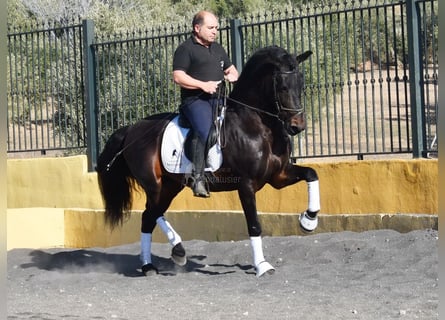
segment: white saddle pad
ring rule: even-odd
[[[161,145],[161,152],[162,164],[167,171],[171,173],[191,173],[193,168],[192,162],[186,157],[184,150],[184,143],[187,135],[190,129],[186,128],[180,127],[178,123],[179,116],[177,116],[170,121],[164,132]],[[208,171],[213,172],[219,169],[222,163],[222,153],[219,142],[210,148],[207,158],[207,166],[205,170]]]

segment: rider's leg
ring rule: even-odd
[[[200,197],[209,197],[208,191],[206,187],[204,172],[205,168],[205,146],[202,142],[198,135],[194,132],[194,136],[192,139],[192,155],[193,169],[192,173],[193,179],[193,184],[192,186],[194,195]]]
[[[200,99],[196,99],[182,106],[182,110],[188,119],[194,131],[194,135],[192,143],[192,159],[190,159],[193,163],[193,170],[192,174],[193,182],[192,188],[195,196],[204,197],[208,197],[209,195],[206,185],[204,173],[205,165],[205,157],[206,159],[205,148],[206,143],[213,121],[213,105],[212,101]]]

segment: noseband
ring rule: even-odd
[[[274,73],[273,80],[273,86],[275,103],[278,113],[279,114],[284,111],[297,113],[295,114],[297,115],[301,115],[304,111],[304,107],[300,107],[296,109],[291,109],[284,106],[280,100],[277,91],[277,76],[285,75],[298,74],[298,70],[292,70],[290,71],[278,71]]]

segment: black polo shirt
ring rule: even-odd
[[[174,54],[173,63],[173,70],[182,70],[192,77],[202,81],[218,81],[224,79],[224,70],[231,66],[232,64],[224,48],[219,43],[214,42],[207,48],[197,42],[194,36],[192,36],[180,45],[179,45]],[[202,94],[202,90],[198,89],[193,90],[189,89],[181,88],[181,98],[183,99],[192,96],[196,96]]]

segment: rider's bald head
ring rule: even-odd
[[[202,10],[200,11],[194,15],[192,22],[192,30],[194,30],[196,25],[201,25],[203,24],[206,17],[212,17],[216,19],[216,17],[212,12],[204,10]]]

